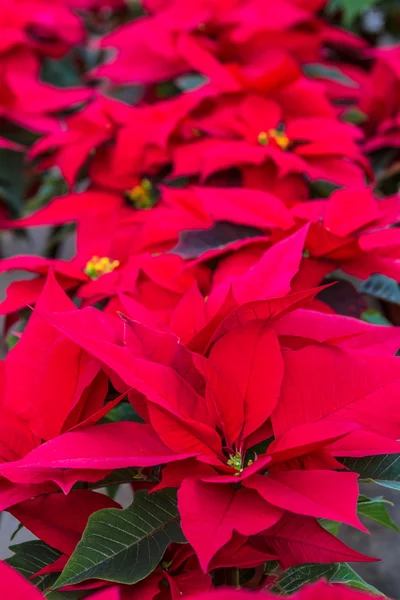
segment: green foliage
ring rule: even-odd
[[[390,321],[382,314],[378,311],[374,309],[368,309],[361,314],[361,320],[371,324],[387,326],[391,326]]]
[[[290,594],[295,592],[304,585],[308,583],[312,583],[322,578],[332,583],[343,583],[355,588],[373,593],[382,596],[382,594],[372,586],[367,583],[346,563],[340,564],[309,564],[287,569],[279,579],[275,583],[272,591],[281,594]]]
[[[0,200],[6,204],[12,216],[16,217],[21,216],[26,182],[24,175],[24,163],[25,159],[24,154],[7,149],[0,148]]]
[[[75,63],[74,58],[72,54],[69,54],[56,60],[45,57],[42,64],[41,79],[45,82],[61,88],[76,87],[80,86],[82,83],[78,74]]]
[[[330,0],[328,7],[328,12],[333,13],[340,10],[342,14],[342,21],[345,26],[350,28],[358,17],[369,8],[378,3],[380,0]]]
[[[180,233],[178,244],[170,252],[176,254],[186,259],[193,259],[198,257],[210,250],[223,248],[236,241],[259,236],[263,233],[255,227],[233,224],[220,221],[214,227],[204,230],[194,230],[184,231]]]
[[[381,497],[369,498],[365,496],[360,496],[358,502],[358,514],[362,515],[375,522],[383,526],[391,529],[397,532],[400,532],[399,528],[391,519],[387,511],[387,506],[395,506],[391,502]]]
[[[323,79],[336,82],[341,84],[347,87],[353,88],[357,88],[359,87],[358,83],[349,77],[345,74],[339,69],[335,67],[327,66],[322,64],[318,64],[308,63],[303,68],[304,73],[309,77],[317,79]]]
[[[400,305],[400,288],[398,284],[395,280],[380,274],[374,274],[369,277],[368,280],[361,285],[359,291],[362,293],[367,294],[377,299]]]
[[[319,522],[322,527],[326,530],[333,535],[337,536],[338,535],[341,523],[334,521],[326,519],[319,519]]]
[[[143,491],[138,491],[132,504],[126,510],[112,509],[99,510],[90,517],[82,538],[54,586],[56,588],[79,583],[88,579],[95,578],[127,584],[133,584],[143,579],[157,567],[166,549],[171,542],[182,543],[186,541],[181,530],[176,500],[169,495],[162,492],[149,495]]]
[[[349,458],[341,459],[342,463],[351,470],[359,474],[361,478],[376,482],[378,484],[393,489],[400,490],[400,454],[393,454],[389,455],[384,455],[361,458]]]
[[[61,553],[39,540],[34,540],[15,545],[10,546],[10,550],[15,554],[4,561],[17,570],[25,577],[40,589],[45,590],[52,585],[57,577],[57,574],[47,574],[32,578],[34,574],[56,561],[61,555]]]

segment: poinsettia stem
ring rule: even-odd
[[[240,570],[235,567],[225,568],[215,569],[213,573],[213,579],[215,587],[227,586],[234,587],[239,590],[240,586]]]
[[[233,575],[234,585],[236,589],[240,589],[240,572],[239,568],[233,568]]]

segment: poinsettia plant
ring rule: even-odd
[[[398,147],[400,138],[400,76],[399,11],[388,2],[304,0],[3,0],[0,21],[0,226],[7,239],[22,239],[28,249],[33,228],[43,227],[44,249],[39,254],[8,254],[0,260],[0,271],[12,277],[2,300],[4,360],[0,361],[1,401],[0,438],[0,508],[18,521],[8,557],[0,563],[0,588],[6,598],[129,600],[243,600],[288,597],[294,600],[361,600],[384,595],[347,563],[369,563],[380,559],[350,548],[340,537],[343,524],[367,534],[371,521],[400,532],[388,511],[384,491],[400,487],[400,385],[399,352],[400,212]],[[373,496],[369,482],[382,486],[382,496]]]

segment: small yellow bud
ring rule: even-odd
[[[134,206],[138,209],[146,210],[152,208],[153,204],[153,186],[150,180],[146,178],[143,178],[138,185],[134,186],[131,190],[127,190],[125,194],[130,201],[134,204]]]
[[[268,133],[269,138],[274,140],[282,150],[286,150],[289,146],[290,145],[290,141],[287,135],[283,132],[276,129],[271,129]]]
[[[258,136],[258,143],[263,146],[268,145],[269,140],[268,139],[268,135],[265,131],[261,131]]]
[[[100,277],[105,274],[110,273],[116,269],[120,265],[120,261],[116,260],[111,261],[108,257],[93,256],[87,263],[85,267],[84,271],[89,278],[96,280]]]

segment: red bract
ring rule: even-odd
[[[354,14],[357,34],[346,30],[351,8],[338,10],[323,0],[142,0],[5,0],[0,20],[0,196],[0,226],[6,233],[0,272],[11,278],[0,304],[9,349],[0,365],[0,505],[39,539],[14,546],[11,563],[39,587],[39,591],[2,563],[0,577],[5,598],[37,598],[60,593],[103,600],[244,600],[297,590],[292,600],[359,600],[370,597],[339,583],[368,587],[345,563],[376,560],[349,548],[332,530],[341,523],[369,532],[359,514],[396,529],[386,514],[384,500],[359,496],[359,479],[399,487],[399,368],[398,291],[400,255],[397,141],[399,126],[399,48],[383,48],[380,32],[364,36],[372,12]],[[29,231],[42,226],[48,240],[42,253],[29,254]],[[19,240],[20,256],[7,256],[12,230],[28,230]],[[332,582],[302,587],[322,574]],[[133,500],[127,507],[126,494],[117,495],[123,483]],[[392,6],[388,24],[397,17]]]
[[[192,125],[200,135],[199,139],[177,148],[174,158],[174,174],[178,176],[200,173],[204,179],[217,171],[244,165],[260,165],[271,160],[277,167],[279,177],[293,173],[303,173],[311,179],[326,179],[339,184],[354,184],[363,182],[363,170],[356,164],[351,168],[348,162],[367,164],[355,142],[360,135],[359,131],[351,126],[339,123],[329,115],[319,114],[317,104],[312,116],[308,113],[296,112],[296,94],[294,89],[285,100],[283,111],[276,101],[250,94],[219,99],[215,109],[192,120]],[[346,165],[341,169],[341,158],[344,152],[347,158]]]
[[[394,422],[378,428],[377,421],[370,422],[363,415],[375,405],[373,391],[391,402],[389,388],[398,384],[397,359],[382,359],[382,365],[366,355],[361,359],[338,348],[347,338],[347,334],[326,341],[325,346],[316,346],[313,340],[292,334],[279,338],[274,329],[274,321],[252,311],[250,321],[245,317],[248,304],[244,304],[233,321],[229,309],[222,319],[222,333],[212,335],[207,358],[184,349],[173,335],[148,329],[134,322],[107,319],[116,334],[104,336],[98,326],[100,313],[90,312],[91,325],[87,328],[89,314],[83,319],[85,311],[42,315],[50,322],[119,374],[125,382],[146,397],[146,403],[132,395],[131,400],[165,446],[179,455],[193,455],[185,468],[178,463],[165,468],[160,488],[181,486],[178,498],[184,533],[195,549],[204,570],[215,553],[231,539],[234,531],[245,536],[254,536],[271,527],[281,518],[284,510],[342,521],[360,526],[354,512],[358,494],[355,474],[330,472],[341,467],[334,455],[359,456],[397,451],[396,436],[399,426]],[[324,385],[329,386],[331,379],[324,378],[333,355],[351,369],[359,369],[359,375],[350,375],[356,381],[368,371],[369,379],[359,387],[349,388],[346,379],[346,396],[340,395],[343,411],[338,413],[337,399],[332,417],[328,394],[322,389],[327,405],[322,412],[318,401],[320,390],[307,389],[307,394],[301,390],[303,369],[297,373],[292,370],[291,363],[306,353],[305,364],[314,369],[310,356],[326,357],[326,364],[317,365],[316,373],[321,373]],[[298,389],[304,404],[298,412],[303,418],[296,420],[296,411],[292,408],[293,417],[286,427],[280,424],[281,415],[286,411],[286,377],[289,384]],[[255,454],[251,447],[271,436],[276,437],[265,454]],[[284,564],[299,564],[300,555],[290,558],[279,555]],[[274,301],[259,301],[259,310],[272,309]],[[288,398],[297,404],[296,397],[289,387]],[[337,547],[337,560],[343,560],[343,550]],[[324,555],[315,555],[314,562],[325,561]],[[303,379],[310,388],[310,378],[306,373]],[[287,359],[289,368],[287,376],[283,368]],[[257,502],[259,506],[259,518],[255,518]],[[207,529],[213,541],[203,534]],[[328,499],[335,495],[335,505]],[[376,363],[376,376],[371,370]],[[269,478],[261,477],[268,470]],[[101,335],[93,336],[94,329]],[[280,300],[281,314],[284,303]]]

